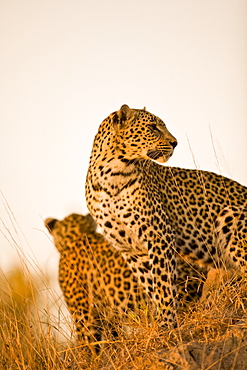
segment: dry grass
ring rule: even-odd
[[[247,305],[246,300],[247,280],[232,277],[231,284],[226,284],[222,278],[220,284],[212,284],[213,292],[208,292],[206,298],[178,316],[178,327],[173,330],[160,330],[155,323],[148,320],[149,316],[144,309],[139,317],[129,316],[127,332],[123,322],[114,323],[118,336],[117,340],[113,338],[112,334],[106,325],[104,334],[105,340],[102,344],[102,350],[98,354],[93,351],[95,345],[80,345],[76,343],[74,329],[69,318],[61,312],[61,298],[51,287],[49,280],[42,273],[33,275],[23,254],[19,253],[20,264],[8,274],[0,273],[0,370],[80,370],[84,369],[99,370],[238,370],[245,370],[247,362]],[[55,315],[50,306],[54,306],[59,315]],[[18,242],[13,242],[18,251]]]
[[[7,276],[3,274],[0,280],[0,369],[57,369],[61,370],[66,369],[76,370],[83,369],[101,370],[108,369],[129,370],[160,369],[198,369],[209,370],[238,369],[242,370],[246,369],[247,357],[247,332],[246,293],[247,283],[243,280],[234,280],[231,284],[223,285],[213,292],[203,301],[198,302],[196,306],[180,314],[178,318],[179,322],[178,328],[171,331],[165,330],[159,330],[155,323],[148,324],[147,315],[144,311],[140,317],[129,317],[127,333],[122,324],[116,322],[116,329],[119,338],[115,341],[110,331],[105,328],[105,340],[102,344],[103,349],[98,355],[93,351],[94,345],[78,345],[75,340],[71,340],[71,326],[67,323],[67,335],[65,335],[59,324],[43,305],[39,292],[48,289],[48,284],[42,287],[41,282],[22,266],[17,268]],[[51,299],[55,299],[53,293]]]

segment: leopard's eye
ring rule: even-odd
[[[148,126],[151,132],[156,136],[160,136],[161,132],[160,131],[157,127],[156,124],[149,124]]]

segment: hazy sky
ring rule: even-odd
[[[120,0],[88,1],[42,0],[0,0],[0,183],[1,195],[0,216],[2,220],[0,242],[0,265],[5,266],[14,260],[18,251],[49,271],[57,259],[57,254],[43,226],[43,219],[50,217],[62,218],[72,212],[83,213],[87,212],[84,194],[84,185],[93,138],[102,120],[125,103],[136,109],[144,107],[164,120],[172,134],[178,139],[179,144],[169,164],[174,166],[205,169],[221,173],[247,185],[247,169],[246,165],[247,149],[247,107],[247,4],[246,0]]]

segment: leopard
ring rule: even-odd
[[[59,269],[58,274],[59,284],[69,311],[75,324],[77,340],[84,343],[98,342],[103,340],[103,330],[105,326],[124,314],[128,310],[134,313],[137,309],[137,305],[145,304],[146,300],[146,295],[142,287],[138,284],[136,279],[119,251],[112,247],[101,234],[96,231],[97,226],[90,214],[85,216],[73,213],[60,221],[53,218],[46,218],[45,225],[53,238],[55,246],[59,253]]]
[[[73,213],[61,220],[48,217],[44,222],[46,227],[53,238],[55,246],[59,253],[59,283],[69,311],[75,324],[78,342],[86,343],[99,342],[103,340],[106,326],[115,334],[114,325],[108,324],[127,318],[134,317],[142,311],[147,313],[150,305],[150,300],[120,252],[110,245],[101,233],[97,231],[97,225],[90,214],[84,215]],[[202,293],[203,270],[198,271],[195,279],[191,267],[181,259],[180,263],[182,272],[178,284],[178,288],[181,311],[200,297]]]
[[[124,103],[119,110],[112,113],[100,124],[93,143],[86,180],[85,191],[88,210],[100,227],[102,232],[111,245],[120,251],[134,274],[156,307],[156,317],[160,329],[177,327],[177,291],[176,282],[181,272],[177,265],[178,257],[207,269],[220,267],[233,269],[244,276],[246,272],[247,250],[246,246],[247,234],[247,188],[234,180],[213,172],[196,169],[186,169],[170,166],[166,163],[172,155],[177,144],[177,140],[168,130],[165,123],[158,117],[144,109],[132,109]]]

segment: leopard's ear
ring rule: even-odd
[[[58,220],[53,218],[47,218],[44,222],[45,225],[49,232],[52,234],[53,228],[54,230],[55,224],[56,224]]]
[[[84,222],[88,224],[87,225],[88,229],[92,229],[90,230],[96,231],[97,227],[97,223],[94,220],[90,213],[88,213],[84,218]]]
[[[116,130],[125,128],[127,125],[135,119],[137,114],[136,111],[137,110],[130,109],[128,105],[124,104],[120,109],[120,110],[114,113],[112,119],[114,129]]]

